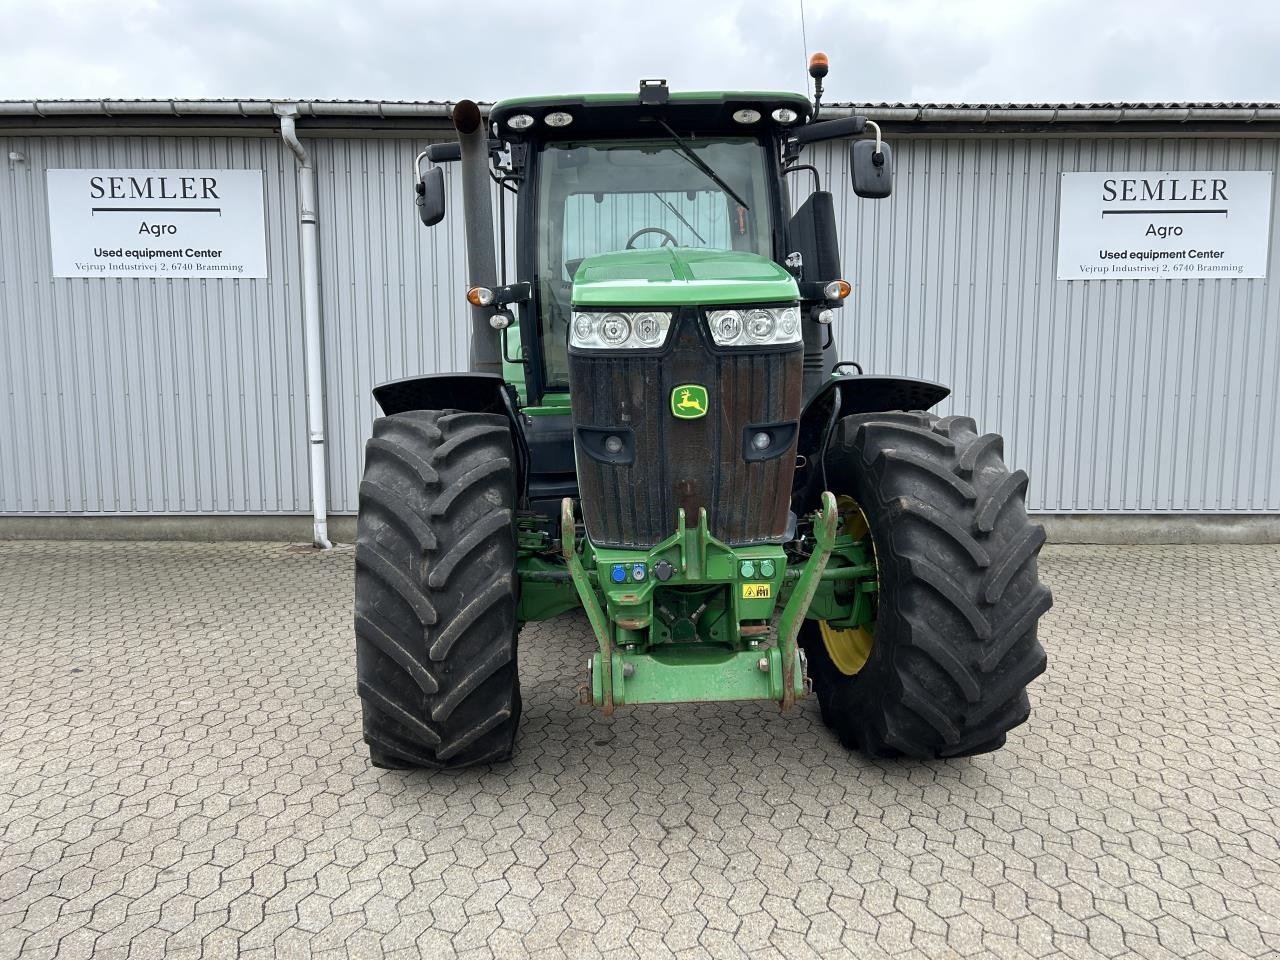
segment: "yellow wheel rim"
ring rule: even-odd
[[[824,645],[833,663],[840,672],[848,676],[856,675],[866,663],[870,655],[873,644],[873,635],[863,627],[840,629],[831,628],[826,621],[819,621],[819,627]]]
[[[818,625],[824,645],[832,662],[841,673],[848,676],[856,675],[865,665],[870,655],[874,641],[873,633],[864,627],[845,628],[841,629],[830,626],[827,621],[819,621]],[[869,530],[864,513],[856,502],[845,494],[837,498],[837,507],[844,520],[845,533],[856,538],[866,537]]]

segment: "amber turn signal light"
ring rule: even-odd
[[[841,279],[829,282],[824,288],[824,295],[827,300],[833,301],[846,299],[850,294],[852,289],[851,285],[848,281]]]

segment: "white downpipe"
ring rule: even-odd
[[[303,297],[305,378],[314,546],[325,549],[332,549],[327,530],[327,478],[326,474],[322,338],[320,306],[320,279],[318,257],[318,233],[315,170],[309,155],[298,139],[295,130],[296,107],[291,105],[276,106],[282,138],[298,159],[299,211]]]

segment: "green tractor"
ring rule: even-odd
[[[414,166],[418,213],[429,227],[445,217],[446,165],[461,179],[469,272],[470,371],[397,380],[373,390],[383,415],[373,426],[360,493],[355,598],[358,682],[365,738],[376,766],[452,768],[505,760],[512,755],[521,711],[516,645],[521,625],[582,608],[597,640],[581,695],[609,716],[620,705],[770,699],[783,707],[815,694],[824,721],[846,747],[877,757],[946,758],[994,751],[1029,713],[1026,685],[1046,667],[1036,625],[1052,602],[1036,571],[1044,533],[1025,513],[1026,474],[1005,468],[1000,436],[978,433],[971,418],[929,414],[949,388],[919,379],[869,374],[837,357],[832,321],[852,289],[842,276],[833,199],[803,151],[821,140],[848,139],[850,175],[858,197],[889,196],[893,157],[874,123],[858,115],[818,121],[825,62],[814,61],[818,96],[762,92],[672,93],[664,81],[643,81],[637,94],[512,98],[483,113],[468,100],[452,112],[459,139],[424,150]],[[802,203],[790,195],[813,184]]]

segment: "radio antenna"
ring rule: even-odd
[[[804,52],[804,60],[807,65],[809,59],[809,53],[807,41],[806,23],[805,18],[804,0],[799,0],[800,18],[801,23],[802,41]],[[812,92],[808,73],[806,71],[806,95],[811,96]]]

